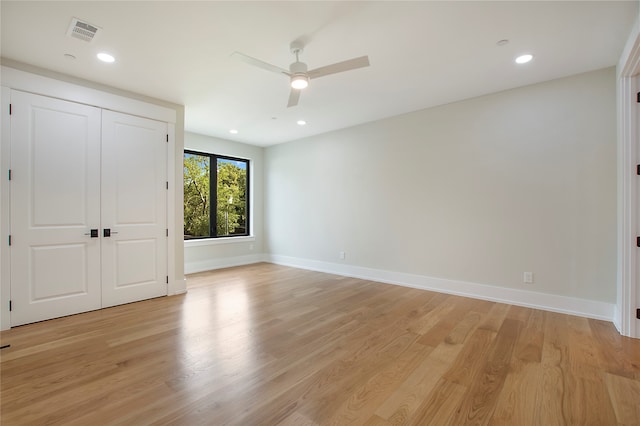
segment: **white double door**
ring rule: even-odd
[[[167,124],[160,122],[51,98],[15,91],[11,92],[11,225],[11,322],[13,326],[160,296],[167,294],[167,178]]]

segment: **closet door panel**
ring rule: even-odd
[[[100,227],[100,110],[92,107],[12,90],[11,141],[11,293],[12,303],[11,322],[13,326],[100,308],[101,304],[100,273],[100,240],[91,236],[91,230]]]
[[[102,260],[103,278],[102,283],[103,307],[166,295],[167,291],[166,277],[167,273],[167,183],[167,124],[161,122],[103,110],[102,130]]]

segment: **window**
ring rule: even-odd
[[[249,236],[249,160],[192,151],[184,151],[184,239],[244,236]]]

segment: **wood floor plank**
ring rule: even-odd
[[[384,419],[388,419],[393,424],[405,424],[410,419],[426,397],[430,394],[442,376],[448,369],[453,358],[446,358],[455,352],[459,351],[462,347],[442,343],[439,347],[435,349],[414,369],[412,373],[383,403],[379,405],[375,412],[379,416]],[[443,352],[447,352],[447,356],[443,356]]]
[[[417,426],[440,425],[457,425],[456,420],[455,412],[461,404],[463,399],[469,390],[465,387],[441,378],[427,399],[421,405],[408,424]]]
[[[480,328],[492,331],[497,332],[500,328],[504,319],[514,306],[498,303],[494,303],[490,310],[484,318],[482,324],[478,327]]]
[[[544,339],[544,327],[545,321],[544,312],[539,310],[531,310],[530,314],[524,324],[523,330],[527,331],[523,333],[522,332],[514,350],[514,357],[522,361],[540,363],[542,358],[542,351]]]
[[[75,426],[98,425],[297,425],[359,424],[366,425],[491,424],[495,425],[640,424],[640,341],[621,337],[610,323],[525,308],[263,263],[189,275],[187,295],[160,298],[19,327],[0,333],[0,342],[12,345],[0,352],[0,423],[8,425],[62,424]]]
[[[632,339],[622,336],[615,332],[613,324],[598,320],[589,320],[589,324],[595,339],[598,343],[597,347],[603,359],[607,372],[612,374],[632,378],[630,379],[640,380],[640,345],[640,339]]]
[[[628,378],[607,373],[605,376],[606,385],[612,404],[618,424],[623,425],[636,425],[640,424],[640,382]]]
[[[481,368],[481,372],[475,381],[471,384],[463,402],[455,414],[453,424],[464,424],[468,423],[481,424],[486,424],[492,416],[500,393],[506,379],[513,350],[522,326],[520,322],[512,319],[505,319],[494,341],[486,363]]]
[[[251,410],[242,420],[249,424],[264,419],[264,408],[284,410],[294,404],[301,406],[304,413],[313,419],[322,418],[326,421],[332,414],[336,412],[345,399],[339,390],[346,390],[349,396],[353,395],[356,389],[368,379],[397,358],[415,344],[417,336],[413,333],[407,332],[399,335],[390,342],[385,342],[382,336],[387,333],[382,332],[359,344],[355,350],[345,353],[343,357],[320,369],[311,377],[297,386],[284,392],[270,392],[275,398],[269,401],[262,399],[263,403],[254,405]]]
[[[540,400],[543,396],[539,393],[541,388],[540,383],[543,376],[542,367],[540,363],[530,363],[524,362],[514,357],[510,366],[510,372],[507,376],[502,390],[496,403],[496,409],[489,423],[491,425],[502,425],[507,426],[511,425],[528,426],[533,426],[543,424],[540,419],[538,409]]]
[[[282,421],[277,424],[277,426],[320,426],[319,424],[309,419],[305,416],[296,411],[294,412]]]
[[[399,386],[415,369],[422,359],[434,349],[415,342],[403,353],[373,376],[363,385],[354,390],[352,394],[336,411],[328,423],[335,425],[351,424],[364,422],[375,409],[391,394],[396,390]]]
[[[602,369],[604,362],[596,345],[587,319],[569,316],[567,320],[567,327],[568,339],[567,343],[569,360],[568,358],[565,368],[570,370],[570,377],[575,377],[576,383],[572,384],[569,392],[572,410],[571,417],[572,421],[587,424],[614,424],[616,420],[615,412],[607,390],[605,374]],[[589,405],[593,412],[587,419],[583,404]]]
[[[376,410],[376,414],[388,420],[393,424],[405,424],[413,415],[416,410],[427,396],[432,393],[434,388],[446,372],[455,370],[451,365],[462,358],[460,354],[467,346],[465,342],[466,338],[471,331],[476,329],[481,316],[472,311],[462,317],[461,321],[441,342],[429,355],[425,360],[401,386]],[[492,332],[475,330],[483,334],[492,334]]]
[[[482,373],[482,368],[485,364],[494,339],[497,333],[484,329],[478,328],[470,337],[468,341],[462,348],[461,352],[455,359],[448,370],[444,375],[445,379],[451,382],[465,386],[469,386],[478,379],[478,375]]]
[[[372,415],[364,424],[363,422],[363,426],[393,426],[393,424],[384,419],[383,419],[376,415]]]

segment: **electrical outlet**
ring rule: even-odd
[[[534,272],[524,272],[523,275],[523,282],[528,284],[532,284],[534,282],[533,273]]]
[[[340,251],[339,253],[339,257],[342,261],[343,260],[346,258],[346,253],[344,251]]]

